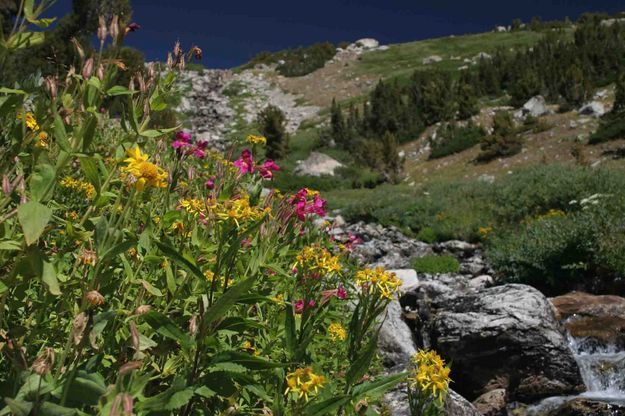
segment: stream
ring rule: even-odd
[[[587,391],[575,396],[559,396],[547,398],[537,404],[527,408],[527,416],[543,416],[564,403],[578,398],[606,402],[612,404],[625,405],[625,350],[619,349],[612,345],[598,345],[594,340],[583,338],[576,338],[568,334],[567,340],[577,362]]]

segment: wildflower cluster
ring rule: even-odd
[[[332,341],[345,341],[347,338],[347,332],[343,326],[339,323],[333,323],[329,325],[328,330],[328,334]]]
[[[32,132],[36,133],[36,139],[35,146],[39,148],[49,148],[49,137],[47,133],[43,131],[40,131],[40,127],[34,115],[30,112],[25,113],[25,115],[20,111],[17,116],[18,120],[22,120],[23,118],[27,129]]]
[[[172,143],[172,147],[177,150],[179,154],[192,155],[200,159],[204,159],[207,155],[208,142],[203,140],[199,140],[194,143],[192,141],[192,135],[188,132],[180,131],[176,133],[174,142]]]
[[[70,189],[80,193],[84,194],[87,199],[93,199],[96,194],[96,190],[94,186],[90,183],[85,181],[78,180],[68,176],[59,181],[62,187]]]
[[[332,255],[327,249],[316,246],[305,246],[297,256],[297,260],[293,267],[297,270],[301,268],[301,269],[310,273],[314,276],[318,277],[322,275],[333,273],[340,273],[341,269],[341,266],[339,257]]]
[[[319,389],[325,384],[325,376],[315,374],[310,367],[299,368],[288,374],[286,378],[287,388],[284,395],[291,393],[300,398],[304,398],[307,402],[310,396],[317,394]]]
[[[362,288],[370,293],[379,293],[380,296],[387,299],[392,299],[394,294],[398,291],[402,283],[402,281],[394,273],[385,271],[382,267],[377,267],[373,269],[366,268],[356,273],[356,281]]]
[[[272,210],[268,207],[264,208],[257,206],[251,206],[249,198],[246,194],[236,199],[230,199],[212,206],[213,211],[218,218],[223,221],[230,220],[234,221],[237,227],[240,227],[242,222],[249,221],[257,221],[268,215]]]
[[[315,214],[321,217],[326,216],[326,201],[321,198],[320,194],[316,191],[311,190],[307,188],[301,188],[290,200],[291,205],[295,206],[296,214],[300,221],[305,221],[308,214]]]
[[[163,188],[167,186],[167,173],[161,168],[155,164],[148,161],[148,156],[142,153],[138,147],[136,147],[127,151],[129,157],[123,161],[128,164],[120,170],[127,174],[126,179],[130,184],[134,185],[138,191],[142,191],[147,187]]]
[[[260,144],[265,145],[267,141],[267,140],[264,136],[252,135],[248,135],[246,140],[247,140],[248,143],[253,144]]]
[[[261,164],[255,165],[252,153],[249,149],[244,149],[241,154],[240,158],[233,162],[233,165],[238,168],[241,174],[251,174],[258,172],[261,177],[265,179],[272,179],[275,171],[279,171],[280,167],[272,160],[268,159]]]
[[[442,407],[445,398],[448,392],[450,380],[450,367],[446,366],[444,361],[434,350],[420,350],[413,356],[411,364],[412,373],[408,380],[409,394],[409,402],[412,414],[415,416],[425,414],[442,414]]]

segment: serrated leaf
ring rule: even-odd
[[[29,245],[37,241],[45,229],[52,216],[52,210],[39,202],[31,201],[21,205],[17,209],[17,214],[19,222],[22,227],[26,244]]]
[[[217,363],[210,366],[206,370],[210,372],[222,371],[234,373],[243,373],[247,371],[246,367],[235,363],[229,362],[224,362],[222,363]]]
[[[216,392],[205,386],[202,386],[195,389],[195,394],[205,398],[210,398],[215,396]]]
[[[241,282],[227,290],[206,312],[203,319],[203,323],[205,327],[212,324],[215,321],[223,317],[232,306],[236,303],[240,296],[248,292],[253,286],[255,279],[252,277]]]

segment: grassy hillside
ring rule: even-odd
[[[492,32],[459,36],[454,36],[390,45],[389,50],[372,52],[363,55],[356,65],[356,73],[374,75],[386,79],[397,77],[408,77],[414,70],[426,67],[450,70],[455,70],[467,64],[463,59],[472,59],[481,52],[491,53],[499,49],[516,49],[533,45],[543,37],[543,33],[530,31],[496,33]],[[437,63],[427,64],[422,63],[424,59],[434,55],[440,56],[443,60]]]

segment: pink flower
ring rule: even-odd
[[[215,186],[215,179],[212,175],[205,183],[205,185],[206,189],[211,190],[213,190]]]
[[[296,314],[301,314],[304,310],[306,305],[303,299],[301,299],[296,301],[294,305],[294,309]],[[309,300],[307,305],[309,309],[315,307],[316,303],[314,300]]]
[[[141,27],[138,23],[134,22],[132,22],[128,24],[126,28],[128,32],[134,32],[137,30],[141,29]]]
[[[252,154],[249,149],[244,149],[241,154],[241,157],[232,164],[239,168],[241,174],[250,173],[254,173],[254,164]]]
[[[312,206],[310,210],[311,213],[314,213],[322,217],[326,215],[326,209],[325,211],[326,204],[326,200],[322,199],[319,195],[315,195],[314,198]]]
[[[266,179],[272,179],[273,177],[273,172],[278,170],[279,172],[280,168],[273,160],[269,159],[268,159],[260,166],[258,166],[259,172],[262,177]]]
[[[339,285],[339,286],[337,289],[336,295],[339,299],[343,300],[347,299],[348,295],[346,289],[341,285]]]
[[[195,147],[192,152],[192,154],[196,157],[200,159],[204,159],[206,155],[205,149],[206,149],[208,145],[208,141],[203,141],[203,140],[197,142]]]
[[[252,243],[250,240],[246,239],[242,239],[241,242],[241,246],[244,247],[248,248],[251,247]]]
[[[326,201],[320,197],[316,192],[314,195],[312,201],[307,199],[309,192],[306,188],[302,188],[291,198],[290,203],[295,206],[296,215],[301,221],[305,220],[307,214],[315,214],[321,216],[326,216]]]
[[[189,132],[179,131],[178,131],[175,136],[175,140],[172,144],[173,149],[179,149],[187,147],[191,147],[191,140],[192,136]]]

